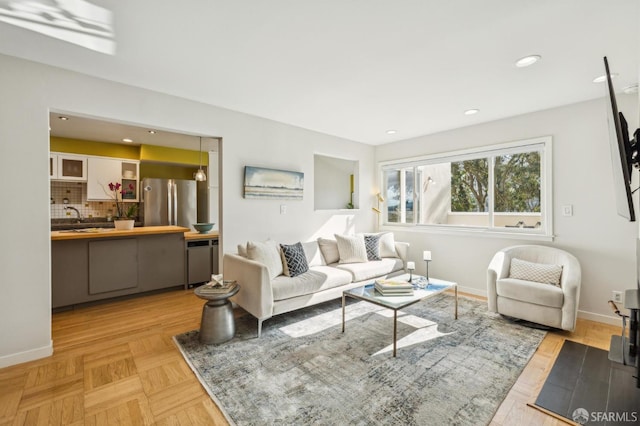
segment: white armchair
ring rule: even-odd
[[[575,329],[580,292],[581,278],[581,268],[577,259],[567,252],[553,247],[530,245],[519,245],[505,248],[496,253],[488,267],[487,276],[487,287],[488,307],[489,311],[560,329],[572,331]],[[538,264],[563,266],[558,286],[510,276],[511,262],[513,258]]]

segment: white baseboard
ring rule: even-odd
[[[49,345],[38,348],[33,349],[26,351],[13,354],[7,355],[0,357],[0,368],[2,368],[31,361],[50,356],[53,354],[53,345],[51,340]]]
[[[578,310],[578,317],[584,319],[607,324],[618,326],[622,327],[622,322],[620,317],[604,315],[591,312],[584,311]]]
[[[481,290],[476,288],[462,286],[458,285],[458,291],[461,292],[474,295],[476,296],[487,297],[486,289]]]

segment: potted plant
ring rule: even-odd
[[[133,193],[134,189],[133,184],[129,184],[127,189],[118,182],[115,183],[108,183],[109,189],[113,194],[116,207],[116,215],[114,218],[114,224],[116,229],[123,230],[133,229],[135,221],[135,216],[137,209],[137,205],[134,203],[124,203],[124,196],[127,194]]]

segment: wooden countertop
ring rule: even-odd
[[[51,231],[51,241],[62,240],[89,239],[119,237],[152,235],[156,234],[179,233],[184,233],[186,239],[186,235],[191,233],[188,228],[176,226],[148,226],[146,227],[136,227],[130,230],[117,230],[113,228],[91,228],[88,230],[82,230],[82,232],[71,231]]]
[[[219,231],[215,230],[214,230],[207,233],[201,233],[193,231],[187,232],[185,232],[185,240],[189,241],[190,240],[215,239],[214,238],[219,238]]]

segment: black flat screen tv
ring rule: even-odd
[[[617,103],[610,73],[608,62],[606,57],[604,57],[605,72],[608,92],[608,117],[609,139],[613,172],[617,211],[619,215],[631,221],[635,221],[635,211],[632,198],[631,181],[631,175],[633,164],[637,161],[635,150],[635,140],[630,141],[628,132],[627,123],[622,113],[618,111]]]

